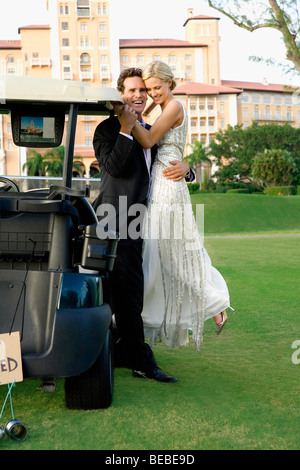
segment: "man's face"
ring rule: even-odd
[[[140,77],[129,77],[124,80],[123,86],[124,84],[124,92],[122,95],[125,104],[127,104],[133,108],[137,113],[141,115],[146,105],[147,99],[147,94],[145,85],[143,81]]]

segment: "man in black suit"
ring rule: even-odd
[[[115,318],[119,337],[116,343],[116,354],[121,358],[123,364],[133,369],[133,373],[135,377],[151,378],[161,382],[177,382],[176,378],[167,375],[159,368],[149,345],[145,343],[142,316],[144,286],[142,264],[142,236],[133,236],[128,229],[132,221],[136,218],[136,214],[128,215],[129,210],[134,204],[138,204],[140,208],[146,208],[147,196],[150,179],[151,167],[155,157],[156,148],[145,151],[131,135],[131,131],[135,124],[137,119],[142,122],[142,113],[146,105],[147,97],[146,89],[141,77],[141,69],[130,68],[123,71],[118,80],[118,89],[125,104],[115,108],[118,116],[112,116],[100,123],[96,129],[93,142],[96,157],[99,163],[101,174],[100,193],[93,205],[100,220],[110,220],[114,222],[110,228],[115,229],[120,235],[114,267],[110,277],[110,287],[112,308]],[[167,170],[165,176],[176,181],[184,177],[189,170],[188,164],[181,162],[175,164]],[[111,208],[112,218],[104,216],[103,208]]]

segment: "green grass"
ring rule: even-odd
[[[273,196],[267,196],[259,194],[195,194],[191,195],[191,199],[194,206],[197,204],[204,204],[205,232],[206,235],[223,235],[235,233],[270,233],[268,232],[279,233],[286,232],[291,233],[300,232],[300,196],[289,196],[285,197]]]
[[[28,426],[29,432],[27,440],[20,444],[6,439],[0,442],[0,450],[54,449],[105,450],[138,450],[251,449],[300,449],[300,403],[299,386],[300,366],[292,363],[292,343],[299,338],[299,269],[300,237],[239,238],[235,239],[206,239],[205,244],[214,266],[222,272],[229,286],[232,305],[238,312],[230,318],[220,337],[215,336],[213,319],[205,323],[204,343],[199,354],[191,345],[173,351],[161,345],[156,345],[154,351],[159,364],[163,370],[178,377],[178,384],[161,384],[154,381],[133,378],[129,369],[117,369],[115,373],[115,392],[112,406],[106,410],[92,411],[70,411],[64,404],[64,380],[57,381],[57,393],[44,393],[37,391],[40,381],[27,379],[13,389],[14,415]],[[228,199],[232,200],[233,212],[240,216],[242,209],[236,207],[238,195],[218,197],[219,214],[224,206],[229,212]],[[288,222],[292,217],[287,209],[282,211],[282,221]],[[0,425],[4,425],[10,418],[8,405]],[[0,388],[0,404],[6,395],[6,385]],[[270,231],[276,232],[275,223],[269,223]],[[249,196],[255,203],[254,198],[265,200],[265,196]],[[288,205],[293,198],[279,198],[275,201],[286,200]],[[248,209],[258,219],[263,220],[257,213]],[[214,231],[218,225],[210,225]]]

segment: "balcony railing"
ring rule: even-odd
[[[93,78],[93,72],[91,71],[81,71],[80,70],[79,75],[80,80],[92,80]]]
[[[253,114],[252,119],[252,120],[257,121],[263,121],[282,122],[295,122],[296,120],[293,116],[289,117],[279,116],[281,117],[273,116],[254,116]]]
[[[41,66],[39,67],[46,66],[51,66],[51,58],[32,58],[31,61],[31,66]]]

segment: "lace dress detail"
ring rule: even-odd
[[[192,330],[192,337],[198,350],[202,341],[204,321],[216,315],[229,306],[229,297],[226,284],[219,272],[212,267],[210,259],[203,245],[193,212],[189,192],[185,180],[174,182],[165,178],[162,174],[163,170],[170,165],[169,160],[182,160],[185,146],[187,127],[187,119],[186,112],[184,108],[184,119],[180,126],[169,130],[159,142],[157,156],[153,166],[148,206],[143,228],[144,244],[143,257],[144,285],[144,306],[142,315],[145,329],[145,335],[152,342],[159,339],[169,346],[174,348],[186,344],[189,340],[189,330]]]

